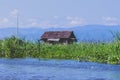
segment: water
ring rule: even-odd
[[[24,59],[0,59],[0,80],[120,80],[120,65],[112,65],[102,64],[86,62],[80,62],[72,60],[49,60],[35,59],[28,58]]]

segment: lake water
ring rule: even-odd
[[[6,59],[2,58],[1,60],[0,58],[0,80],[120,80],[120,65],[111,65],[95,63],[85,62],[80,62],[72,60],[51,60],[33,59],[29,58],[23,59]]]

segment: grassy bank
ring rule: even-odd
[[[40,44],[37,42],[32,42],[23,40],[25,39],[20,39],[13,36],[14,37],[7,38],[3,40],[0,40],[0,57],[9,58],[23,58],[28,57],[39,58],[43,58],[52,59],[50,58],[59,59],[72,59],[82,61],[98,62],[102,63],[117,64],[119,62],[120,58],[120,40],[118,39],[110,43],[101,43],[103,42],[95,43],[86,43],[84,42],[72,44],[66,45],[59,45],[61,44],[52,45]]]

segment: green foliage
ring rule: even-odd
[[[85,42],[70,44],[67,45],[57,44],[52,45],[48,44],[41,44],[38,42],[33,42],[27,41],[23,39],[17,38],[13,36],[12,37],[4,39],[5,40],[0,40],[0,57],[11,58],[20,58],[29,57],[38,58],[57,59],[70,59],[82,61],[98,62],[102,63],[117,64],[119,64],[118,63],[120,59],[120,42],[119,38],[116,40],[112,42],[108,43],[101,43],[103,42],[95,43],[85,43]]]

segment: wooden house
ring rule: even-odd
[[[69,44],[77,41],[77,40],[73,32],[74,31],[50,31],[46,32],[41,36],[41,40],[46,43],[50,43],[49,44],[51,43],[54,44],[58,43],[63,44]]]

